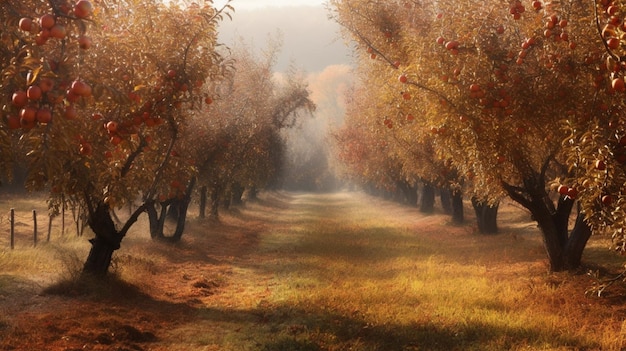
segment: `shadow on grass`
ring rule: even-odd
[[[537,348],[545,349],[565,347],[569,349],[584,349],[597,347],[597,345],[585,345],[582,341],[560,333],[528,328],[503,328],[487,324],[468,322],[451,325],[439,325],[432,321],[405,325],[389,323],[377,325],[366,321],[365,317],[357,313],[349,317],[330,310],[321,311],[301,309],[291,306],[267,305],[251,310],[202,309],[199,317],[206,321],[218,323],[239,324],[242,328],[240,332],[255,343],[255,349],[269,351],[284,351],[345,350],[376,351],[413,350],[449,351],[454,350],[505,350],[521,345],[527,345],[530,349]]]

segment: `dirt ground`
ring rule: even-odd
[[[36,272],[8,273],[0,267],[0,350],[48,350],[52,351],[105,350],[131,351],[152,350],[172,350],[173,338],[181,336],[170,332],[192,323],[198,318],[200,306],[229,303],[230,294],[237,292],[237,282],[232,279],[234,270],[242,261],[250,265],[251,256],[258,248],[260,236],[273,226],[285,225],[280,222],[268,223],[272,212],[281,211],[289,206],[289,195],[275,194],[265,197],[259,203],[229,212],[220,221],[191,219],[182,242],[176,245],[152,242],[144,235],[129,235],[115,259],[113,270],[117,273],[107,283],[84,286],[61,282]],[[441,236],[441,230],[433,224],[424,235]],[[466,235],[467,228],[460,227],[450,231],[447,235]],[[516,231],[520,233],[533,229],[525,222]],[[398,214],[398,220],[407,215]],[[145,230],[140,225],[136,231]],[[46,254],[45,246],[40,253]]]
[[[183,241],[176,245],[152,242],[147,237],[127,237],[114,260],[112,270],[116,273],[105,283],[84,283],[91,286],[77,286],[64,281],[50,283],[51,279],[65,279],[63,272],[56,278],[36,272],[5,273],[5,269],[0,268],[0,350],[169,350],[167,344],[161,343],[169,331],[196,318],[198,306],[220,292],[225,284],[233,261],[244,258],[248,252],[255,249],[257,234],[263,229],[263,223],[249,216],[245,216],[235,209],[218,221],[193,219],[189,221]],[[278,199],[267,199],[256,207],[272,210],[281,205]],[[39,243],[41,255],[48,255],[44,243]],[[146,231],[140,223],[134,232]],[[3,247],[0,254],[8,254]],[[134,255],[139,250],[142,254]]]

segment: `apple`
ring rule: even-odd
[[[82,19],[88,17],[92,14],[93,10],[93,6],[91,2],[87,0],[80,0],[75,4],[74,9],[74,14],[77,18]]]
[[[614,50],[619,48],[620,44],[620,40],[616,38],[609,38],[606,42],[607,46],[611,49]]]
[[[39,22],[41,27],[45,29],[51,29],[55,24],[56,20],[54,16],[50,14],[44,14],[44,15],[40,17],[40,21]]]
[[[558,186],[557,190],[559,194],[563,195],[567,195],[568,193],[569,187],[561,184],[561,185]]]
[[[568,188],[567,191],[566,195],[573,200],[578,196],[578,190],[575,188]]]
[[[87,97],[91,96],[92,92],[91,88],[88,84],[84,82],[79,80],[74,80],[76,81],[73,81],[70,88],[70,92],[71,92],[79,96],[86,97]]]
[[[28,106],[30,107],[24,107],[24,108],[20,110],[19,115],[21,120],[28,122],[34,122],[36,118],[36,115],[38,110],[36,108],[32,107]]]
[[[406,75],[404,74],[403,74],[399,76],[398,79],[401,83],[407,83],[408,79]]]
[[[41,108],[43,109],[39,109],[36,113],[36,120],[40,123],[45,123],[43,124],[49,123],[52,119],[52,115],[50,110],[46,108]]]
[[[76,119],[77,115],[77,113],[75,109],[72,105],[68,105],[67,107],[66,105],[64,116],[66,119],[71,120]]]
[[[618,92],[622,92],[626,91],[626,85],[624,79],[620,77],[619,77],[612,79],[611,85],[614,90]]]
[[[108,121],[110,122],[106,123],[105,127],[109,133],[114,133],[118,131],[118,123],[114,121]]]
[[[6,118],[6,123],[8,128],[11,130],[19,129],[21,126],[20,119],[18,116],[14,115],[8,115]]]
[[[26,92],[20,90],[20,91],[15,92],[12,96],[12,104],[17,107],[19,108],[24,107],[27,103],[28,102],[28,98]]]
[[[32,85],[27,89],[26,94],[29,100],[37,100],[41,99],[42,95],[42,91],[40,87],[38,86]]]
[[[33,22],[31,18],[24,17],[19,20],[19,24],[18,25],[20,29],[24,31],[29,32],[31,31],[33,26]]]
[[[58,24],[54,24],[52,28],[50,28],[50,37],[56,38],[59,39],[64,39],[66,36],[67,32],[65,26]]]
[[[53,89],[54,85],[54,81],[50,78],[44,77],[45,78],[41,78],[39,83],[38,85],[42,92],[45,93],[49,92]]]
[[[608,195],[603,195],[601,198],[601,202],[606,206],[612,205],[613,199],[612,195],[610,195],[606,194]]]
[[[93,149],[91,145],[92,144],[90,144],[86,142],[82,142],[79,149],[80,154],[85,155],[83,156],[88,156],[92,154]]]
[[[596,160],[595,163],[595,168],[598,170],[602,170],[600,171],[606,170],[606,163],[602,160]]]
[[[87,36],[83,35],[81,35],[78,39],[79,48],[86,50],[90,48],[92,44],[92,43],[91,39]]]

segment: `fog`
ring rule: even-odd
[[[346,87],[351,84],[351,54],[340,34],[340,27],[328,18],[328,11],[322,5],[312,6],[260,7],[255,9],[246,2],[233,1],[236,11],[233,15],[233,20],[225,19],[220,28],[220,40],[228,46],[242,40],[255,50],[261,50],[268,46],[268,42],[278,40],[283,43],[275,66],[276,78],[280,80],[282,74],[293,66],[306,74],[312,99],[318,107],[313,116],[303,118],[298,128],[285,133],[288,146],[285,173],[285,187],[298,190],[330,190],[337,185],[333,171],[334,160],[331,155],[329,131],[342,123],[344,111],[343,98]],[[238,2],[244,10],[238,10]]]

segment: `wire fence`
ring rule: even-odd
[[[0,224],[4,223],[8,223],[9,241],[9,249],[14,250],[16,246],[16,239],[26,240],[36,247],[40,241],[44,240],[50,242],[53,230],[53,222],[60,226],[60,235],[63,236],[67,233],[65,207],[63,207],[59,214],[54,216],[47,214],[43,216],[35,209],[31,211],[16,211],[13,207],[9,211],[8,216],[0,220]],[[76,218],[76,213],[73,208],[71,216],[76,228],[76,233],[78,236],[82,235],[83,227],[80,220]],[[47,221],[47,231],[43,230],[39,224],[42,219]]]

